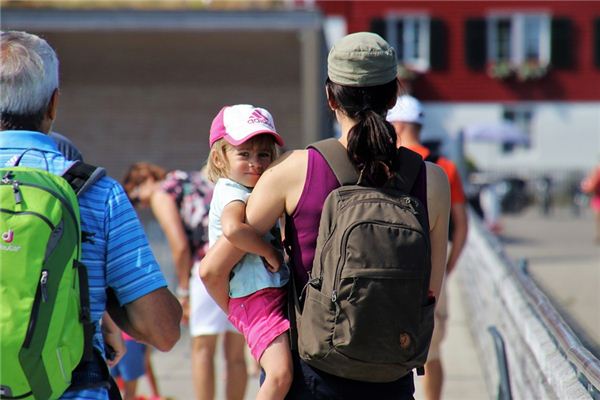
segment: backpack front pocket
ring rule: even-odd
[[[420,306],[414,306],[421,303],[422,274],[418,272],[373,268],[362,270],[355,270],[341,278],[336,304],[339,308],[332,334],[332,344],[337,351],[350,358],[372,363],[402,363],[414,357],[416,351],[421,315],[410,310],[420,310]]]
[[[331,337],[333,333],[333,328],[335,324],[336,312],[336,304],[331,301],[331,297],[314,288],[309,285],[306,294],[306,298],[303,309],[301,323],[299,327],[298,338],[298,345],[301,357],[305,359],[319,359],[325,357],[330,350]]]

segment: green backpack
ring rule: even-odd
[[[56,399],[71,385],[72,372],[81,361],[92,359],[92,339],[94,328],[90,315],[87,270],[80,261],[82,236],[77,196],[104,174],[105,170],[77,162],[61,177],[40,169],[17,166],[0,168],[0,329],[0,399]]]

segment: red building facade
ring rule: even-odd
[[[413,91],[424,101],[499,102],[524,101],[596,101],[600,99],[600,2],[584,1],[539,2],[535,1],[475,1],[471,2],[429,1],[317,1],[316,5],[327,16],[340,16],[345,18],[349,33],[359,31],[374,31],[385,37],[397,48],[407,47],[398,42],[399,36],[404,36],[404,45],[417,42],[415,32],[427,30],[421,41],[428,40],[425,67],[421,66],[410,82]],[[410,23],[418,20],[425,23],[419,28]],[[415,37],[407,38],[412,32]]]

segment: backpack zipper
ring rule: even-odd
[[[15,211],[2,208],[0,208],[0,212],[7,213],[15,215],[32,215],[38,217],[48,225],[51,231],[55,231],[55,227],[51,221],[45,216],[39,213],[32,211]]]
[[[45,302],[48,300],[47,285],[48,278],[49,272],[48,270],[42,270],[40,281],[41,293],[42,301]]]
[[[48,271],[42,269],[39,282],[33,302],[31,315],[23,345],[24,348],[29,348],[35,329],[37,323],[38,317],[39,312],[40,302],[46,302],[48,299],[47,289],[47,285]]]
[[[16,184],[19,195],[18,195],[22,202],[22,200],[20,191],[18,187],[21,186],[27,186],[42,190],[50,194],[59,200],[67,210],[71,217],[75,228],[76,233],[78,238],[81,238],[81,233],[79,228],[77,225],[77,219],[75,213],[73,209],[67,200],[62,196],[56,192],[50,189],[43,186],[31,183],[25,182],[19,182],[13,179],[9,179],[5,176],[0,183],[1,184],[11,184],[13,187],[13,192],[15,191],[15,182]],[[80,251],[80,245],[81,244],[77,243],[77,255]],[[15,195],[15,201],[17,200],[16,193]]]
[[[346,255],[347,241],[349,236],[353,229],[360,225],[369,223],[370,224],[380,225],[384,225],[396,227],[400,227],[404,229],[410,230],[420,235],[425,237],[424,233],[420,230],[407,226],[403,224],[389,224],[377,221],[360,221],[354,223],[347,229],[342,238],[341,242],[343,251],[337,263],[335,273],[331,298],[331,300],[334,304],[337,300],[338,296],[337,290],[341,281],[341,265]],[[426,249],[430,252],[428,240],[425,240],[426,244]]]
[[[15,204],[20,204],[22,201],[22,196],[19,187],[19,183],[17,180],[13,180],[12,183],[13,190],[13,194],[15,199]]]

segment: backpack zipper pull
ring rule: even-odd
[[[22,201],[22,197],[21,192],[19,188],[19,182],[15,180],[12,185],[13,187],[13,192],[16,204],[20,204]]]
[[[47,281],[49,272],[46,270],[42,270],[40,281],[40,282],[42,301],[45,302],[48,300],[47,285]]]
[[[331,300],[334,304],[337,300],[337,291],[335,290],[334,289],[331,296]]]
[[[2,183],[5,184],[11,184],[14,177],[14,175],[12,171],[7,171],[2,178]]]
[[[321,278],[319,277],[310,278],[310,273],[309,275],[309,280],[304,286],[300,294],[299,299],[300,300],[302,300],[309,285],[313,287],[318,290],[322,289],[321,288]]]
[[[410,210],[413,214],[418,214],[418,211],[416,207],[416,204],[413,203],[413,199],[410,197],[406,197],[405,199],[405,203],[406,205]]]

